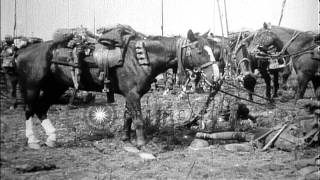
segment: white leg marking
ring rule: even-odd
[[[32,120],[32,117],[31,117],[27,120],[26,121],[26,137],[28,138],[28,142],[29,144],[32,143],[39,143],[39,141],[37,137],[36,136],[36,132],[35,134]]]
[[[52,141],[50,142],[55,141],[56,141],[56,130],[52,123],[51,123],[50,119],[47,119],[43,120],[41,124],[44,129],[47,136],[48,136],[47,141],[47,142]]]

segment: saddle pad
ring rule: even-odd
[[[113,49],[108,49],[104,46],[100,44],[97,44],[93,53],[93,57],[99,68],[102,69],[103,69],[107,64],[109,68],[111,68],[123,65],[122,52],[121,48],[117,47],[116,47]]]

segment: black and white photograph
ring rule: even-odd
[[[320,180],[320,0],[0,0],[0,176],[1,180],[168,180],[208,179],[213,180]]]

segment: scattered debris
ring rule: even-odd
[[[264,151],[268,149],[272,144],[279,136],[285,129],[288,125],[289,124],[285,123],[274,137],[264,146],[262,150]]]
[[[319,167],[313,166],[309,166],[302,168],[299,170],[298,171],[299,174],[303,176],[305,176],[314,172],[315,172],[319,171]]]
[[[316,158],[302,159],[298,160],[293,162],[293,163],[297,169],[301,169],[308,166],[320,166],[320,164],[317,164],[317,161],[320,160],[320,157],[318,156],[314,157]]]
[[[254,149],[251,143],[232,143],[234,144],[230,144],[224,145],[224,147],[227,151],[238,152],[249,152],[254,150]]]
[[[189,149],[196,150],[204,149],[209,147],[209,145],[208,141],[201,139],[194,139],[191,143],[189,147]]]
[[[39,161],[29,161],[27,162],[15,165],[14,166],[15,169],[20,172],[25,173],[31,172],[44,171],[53,170],[57,168],[55,164],[47,162]]]
[[[148,160],[152,160],[156,158],[153,154],[149,153],[141,152],[139,153],[138,153],[141,158],[144,159]]]
[[[134,146],[125,146],[123,147],[125,151],[132,153],[139,154],[137,155],[143,159],[148,160],[152,160],[157,158],[153,155],[153,154],[140,151],[139,149]]]
[[[139,153],[140,151],[140,150],[133,146],[125,146],[123,147],[125,151],[133,153]]]
[[[197,138],[211,139],[218,140],[235,140],[248,142],[252,140],[253,140],[254,135],[250,133],[242,132],[226,132],[210,133],[212,134],[199,132],[196,135]]]

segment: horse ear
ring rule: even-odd
[[[210,31],[210,29],[202,35],[203,38],[207,38]]]
[[[263,28],[266,29],[268,29],[268,25],[265,21],[263,24]]]
[[[271,23],[268,23],[264,22],[263,27],[264,29],[269,30],[271,29]]]
[[[268,25],[268,29],[271,30],[272,25],[271,25],[270,21],[267,25]]]
[[[196,38],[192,30],[190,29],[187,34],[187,38],[191,41],[189,42],[192,42],[196,41]]]

